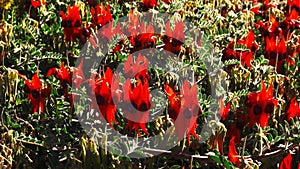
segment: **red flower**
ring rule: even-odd
[[[144,4],[147,10],[150,8],[152,8],[158,6],[157,1],[158,0],[141,0]]]
[[[223,145],[226,132],[225,130],[225,126],[223,125],[218,125],[218,130],[214,130],[209,140],[209,144],[212,148],[213,149],[217,148],[221,153],[221,154],[225,154],[223,152]],[[223,98],[222,96],[219,100],[219,103],[220,107],[219,112],[218,112],[221,117],[221,121],[225,121],[228,117],[229,112],[230,108],[230,101],[225,107],[223,102]]]
[[[98,4],[95,8],[91,8],[92,22],[94,24],[100,27],[101,27],[108,23],[113,19],[110,11],[110,6],[107,4],[106,6]]]
[[[288,109],[286,113],[287,117],[286,115],[286,118],[289,122],[291,119],[292,118],[296,117],[300,117],[300,109],[299,104],[296,99],[295,97],[291,99],[289,105]]]
[[[168,113],[170,117],[173,121],[173,123],[176,119],[180,111],[181,105],[181,100],[180,96],[177,95],[174,91],[174,89],[167,84],[165,84],[164,89],[164,90],[168,97],[169,102],[169,106]]]
[[[65,68],[64,63],[63,61],[60,68],[61,69],[53,68],[49,69],[47,74],[46,76],[48,77],[54,75],[55,75],[55,76],[60,82],[60,84],[63,90],[65,95],[65,99],[66,99],[70,96],[68,92],[68,85],[67,87],[68,83],[70,85],[72,84],[71,80],[71,76],[68,70],[68,69]]]
[[[42,84],[38,76],[38,73],[35,73],[33,76],[31,81],[27,79],[24,75],[18,75],[21,77],[25,80],[25,84],[24,89],[27,94],[28,92],[28,98],[31,102],[32,106],[32,113],[38,112],[42,112],[43,115],[44,113],[44,106],[45,98],[50,96],[51,90],[51,88],[44,88],[43,89]]]
[[[260,28],[261,32],[263,35],[264,36],[268,35],[270,37],[274,37],[278,35],[281,35],[282,33],[282,31],[278,24],[277,19],[276,21],[276,16],[271,16],[268,22],[257,21],[259,22],[256,23],[256,28]]]
[[[260,10],[260,6],[258,6],[251,8],[250,11],[257,15],[260,13],[259,8]]]
[[[81,88],[80,87],[80,86],[85,80],[85,76],[82,70],[83,64],[83,59],[82,59],[79,64],[77,70],[76,68],[73,72],[73,79],[72,79],[74,83],[75,87],[75,89]]]
[[[246,105],[248,108],[248,114],[250,119],[250,123],[249,127],[251,127],[256,123],[261,124],[259,125],[263,128],[268,125],[268,121],[270,114],[274,112],[274,107],[278,105],[278,101],[277,100],[273,98],[273,88],[271,83],[270,86],[266,91],[266,87],[263,81],[262,82],[262,87],[260,92],[256,92],[248,94],[248,99]]]
[[[229,148],[228,155],[228,159],[237,166],[239,167],[241,165],[241,161],[239,159],[238,153],[237,153],[235,144],[234,139],[235,141],[235,137],[233,137],[230,139]]]
[[[235,59],[240,60],[242,65],[246,65],[245,64],[251,69],[252,69],[251,62],[253,59],[253,53],[257,51],[259,46],[255,40],[255,35],[252,30],[250,30],[248,36],[243,39],[237,41],[237,44],[244,45],[251,51],[243,51],[234,49],[234,45],[235,41],[230,42],[228,46],[226,48],[223,53],[222,60],[224,61],[230,59]]]
[[[81,20],[79,7],[73,5],[73,7],[68,6],[67,12],[68,16],[66,16],[64,12],[60,11],[60,14],[62,18],[62,27],[64,27],[64,32],[66,42],[67,41],[74,41],[81,35],[82,31],[82,30],[80,27],[82,23],[82,20]]]
[[[284,33],[285,35],[293,31],[295,28],[300,26],[300,22],[298,18],[299,17],[298,13],[296,9],[292,9],[292,11],[291,12],[287,12],[286,14],[286,18],[283,23],[284,31]],[[290,38],[291,34],[289,34],[288,38]]]
[[[279,69],[282,65],[284,61],[287,57],[286,51],[287,51],[285,43],[285,39],[282,35],[281,38],[281,39],[276,40],[276,37],[272,36],[270,39],[267,35],[266,40],[266,56],[270,61],[270,65],[275,66],[276,66],[276,59],[277,61],[277,68]],[[278,60],[277,58],[278,56]]]
[[[178,135],[178,139],[181,140],[185,135],[186,134],[188,142],[188,145],[190,142],[190,135],[193,135],[197,140],[200,137],[196,134],[197,122],[198,115],[202,112],[198,103],[198,92],[197,85],[195,84],[191,86],[190,85],[188,81],[186,80],[183,85],[181,91],[182,91],[181,106],[180,112],[176,113],[177,114],[178,114],[177,118],[174,123],[175,125],[175,131]]]
[[[120,23],[117,24],[116,27],[113,27],[113,22],[109,22],[109,23],[101,28],[101,30],[100,34],[102,35],[103,39],[100,39],[104,41],[108,41],[112,40],[113,37],[119,35],[121,35],[123,33],[121,27],[120,28]]]
[[[209,140],[209,144],[211,147],[211,149],[215,149],[219,150],[219,151],[222,155],[224,154],[223,150],[223,146],[225,135],[225,131],[223,130],[219,131],[214,131],[212,135],[210,136]]]
[[[299,9],[300,7],[300,5],[299,0],[287,0],[287,6],[290,8],[294,7]]]
[[[220,98],[219,100],[220,110],[219,108],[219,113],[221,116],[221,120],[224,121],[228,118],[228,116],[230,109],[230,102],[226,104],[228,105],[224,106],[223,99],[224,98]]]
[[[128,26],[128,31],[131,36],[130,35],[129,39],[131,43],[134,48],[133,50],[134,52],[150,47],[154,47],[154,46],[156,43],[156,38],[154,34],[154,29],[150,22],[146,27],[145,24],[146,23],[140,23],[138,15],[134,15],[133,11],[130,11],[129,16],[130,20],[130,24]]]
[[[244,45],[253,52],[256,52],[258,49],[258,45],[256,41],[255,40],[255,35],[253,31],[251,29],[250,31],[246,38],[238,41],[237,43],[240,44]]]
[[[43,5],[47,5],[46,4],[45,0],[31,0],[31,3],[34,8],[36,8]]]
[[[241,135],[241,130],[246,126],[249,121],[248,116],[246,114],[242,114],[242,112],[241,110],[237,110],[233,115],[233,122],[228,125],[227,128],[226,138],[230,138],[235,137],[235,142],[239,145],[240,145]]]
[[[125,108],[124,112],[126,117],[128,121],[126,128],[128,128],[130,131],[135,130],[138,134],[140,137],[140,133],[139,129],[142,129],[147,135],[149,134],[146,128],[146,123],[148,119],[150,109],[151,105],[150,91],[149,90],[148,81],[143,82],[139,79],[137,79],[137,83],[135,84],[131,83],[129,78],[127,79],[123,85],[124,96],[124,100],[126,104],[124,108]]]
[[[139,14],[136,14],[131,10],[129,14],[129,21],[130,21],[128,25],[127,31],[131,36],[130,35],[129,40],[130,40],[132,44],[133,43],[135,38],[145,29],[145,25],[144,23],[140,23],[139,18]]]
[[[114,122],[114,124],[118,124],[115,118],[116,107],[116,103],[120,101],[120,96],[117,92],[119,88],[119,78],[117,75],[113,82],[113,74],[110,68],[107,68],[106,72],[104,74],[101,78],[96,78],[94,85],[95,85],[94,93],[96,96],[96,100],[101,113],[106,120],[107,120],[111,127],[113,127],[112,122]]]
[[[139,79],[143,82],[145,81],[149,81],[150,77],[150,76],[148,73],[148,67],[149,63],[146,57],[145,57],[140,54],[136,60],[134,64],[132,55],[129,55],[126,62],[124,64],[124,69],[125,75],[127,78],[131,78],[135,77],[135,79]]]
[[[164,49],[176,54],[180,52],[181,51],[181,47],[183,44],[185,40],[184,29],[184,25],[183,21],[179,21],[181,22],[177,22],[174,29],[172,31],[170,27],[170,22],[167,22],[166,25],[166,30],[164,38],[163,36],[163,41],[165,44]]]
[[[234,41],[230,43],[223,52],[222,61],[224,61],[230,59],[236,59],[241,61],[241,65],[245,65],[246,64],[250,69],[252,68],[251,63],[251,62],[253,59],[253,52],[237,50],[233,49],[234,47]],[[251,48],[253,48],[252,46]]]
[[[134,37],[136,38],[131,38],[131,43],[134,47],[134,52],[150,47],[154,47],[154,46],[156,43],[156,37],[154,35],[154,29],[150,22],[147,27],[148,28],[143,28],[144,27],[145,27],[143,23],[142,26],[143,24],[142,28],[143,29],[146,31],[144,32],[142,32],[138,35]]]
[[[299,161],[297,164],[299,164],[294,166],[293,163],[293,156],[289,153],[283,160],[280,164],[280,165],[279,169],[292,169],[294,167],[298,167],[296,168],[300,169],[300,165]]]

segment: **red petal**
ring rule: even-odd
[[[285,39],[282,35],[282,38],[280,42],[277,46],[277,52],[282,54],[286,53],[286,48]]]
[[[46,77],[47,77],[57,74],[58,70],[57,68],[50,68],[47,73]]]
[[[32,84],[31,82],[33,89],[35,89],[36,90],[41,88],[41,82],[38,76],[38,73],[35,73],[32,78]]]
[[[295,97],[291,99],[289,105],[289,107],[286,113],[286,117],[287,115],[286,119],[289,121],[291,120],[289,119],[296,117],[296,116],[300,117],[300,109],[299,104],[296,99],[296,97]]]
[[[241,164],[241,162],[239,160],[238,153],[237,153],[234,140],[235,140],[235,137],[232,137],[230,140],[229,146],[228,157],[229,160],[239,167]]]
[[[223,98],[220,98],[219,103],[220,107],[219,114],[221,115],[221,119],[222,121],[226,121],[229,113],[230,107],[230,103],[227,104],[226,107],[224,105]]]
[[[283,160],[281,163],[279,168],[282,169],[291,169],[292,167],[292,155],[290,154],[288,154]]]
[[[41,4],[39,1],[39,0],[31,0],[31,3],[34,8],[36,8],[42,5]]]
[[[267,93],[265,84],[263,80],[262,79],[261,86],[260,99],[264,101],[267,100]]]

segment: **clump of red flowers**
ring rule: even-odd
[[[149,134],[146,128],[146,122],[147,122],[151,106],[151,100],[149,88],[149,81],[150,77],[148,73],[148,60],[140,54],[134,63],[131,55],[129,55],[127,60],[124,65],[125,75],[127,79],[123,85],[124,97],[124,104],[125,102],[124,111],[125,115],[127,119],[127,127],[130,131],[135,130],[140,137],[140,133],[139,129],[141,129],[147,134]]]
[[[65,40],[68,41],[76,41],[76,37],[77,39],[82,33],[82,28],[80,28],[82,24],[82,22],[80,14],[80,10],[78,6],[74,5],[71,7],[69,6],[67,10],[67,16],[64,12],[60,11],[60,14],[62,18],[62,22],[61,24],[64,29]]]
[[[41,81],[38,76],[38,73],[35,73],[32,78],[32,80],[28,80],[25,75],[18,75],[25,80],[25,83],[24,90],[28,95],[28,100],[30,100],[32,107],[32,113],[39,112],[41,112],[43,115],[45,111],[45,99],[50,96],[51,90],[51,88],[43,86]]]
[[[92,23],[98,26],[98,27],[102,27],[103,26],[109,22],[113,19],[110,11],[110,6],[107,4],[106,6],[98,4],[95,8],[92,7],[90,11],[92,16]]]
[[[54,75],[55,75],[55,76],[60,82],[61,87],[63,90],[65,95],[65,99],[66,99],[70,97],[68,90],[68,85],[72,86],[70,85],[72,84],[71,79],[71,75],[68,69],[64,66],[64,62],[62,62],[60,68],[61,69],[56,68],[52,68],[48,70],[48,72],[46,76],[48,77]]]
[[[128,31],[131,36],[130,35],[129,39],[133,47],[133,51],[136,52],[136,51],[151,47],[154,47],[156,43],[156,37],[154,34],[154,29],[151,23],[149,23],[148,22],[147,27],[144,22],[140,23],[139,19],[139,15],[135,15],[132,10],[129,14],[130,22],[128,26]]]
[[[163,37],[163,41],[165,44],[164,49],[173,53],[178,54],[181,50],[182,46],[185,41],[184,28],[184,22],[182,21],[178,21],[180,22],[177,22],[173,30],[171,30],[171,27],[170,22],[167,22],[165,28],[166,26],[166,31],[164,36]]]
[[[192,135],[197,139],[199,139],[199,137],[196,133],[197,123],[197,119],[200,114],[201,114],[201,110],[198,101],[198,92],[197,85],[195,84],[191,86],[190,85],[188,81],[186,80],[183,85],[181,89],[181,96],[177,96],[173,89],[173,88],[166,84],[164,88],[165,88],[165,92],[167,93],[170,105],[169,113],[174,123],[175,127],[175,131],[178,135],[178,139],[181,140],[185,135],[187,136],[188,144],[190,143],[190,135]]]
[[[168,113],[170,117],[173,121],[174,122],[177,118],[179,111],[180,113],[181,103],[181,99],[179,93],[180,95],[179,91],[177,94],[175,91],[175,89],[167,84],[165,84],[164,89],[164,90],[168,97],[169,104]]]
[[[251,29],[249,33],[244,39],[237,40],[237,44],[242,45],[248,48],[249,51],[243,50],[238,50],[234,49],[235,43],[235,41],[232,41],[226,48],[223,53],[222,60],[224,61],[230,59],[234,59],[241,60],[241,64],[243,65],[245,64],[248,66],[246,67],[252,68],[251,64],[250,64],[253,59],[253,53],[257,51],[259,46],[255,40],[255,35],[253,31]]]
[[[289,105],[289,106],[286,113],[286,120],[290,121],[292,118],[296,117],[300,117],[300,109],[299,104],[296,99],[295,97],[291,99]]]
[[[100,112],[110,125],[112,127],[113,127],[113,123],[116,124],[118,123],[115,118],[116,109],[116,105],[120,100],[120,94],[117,92],[119,88],[119,79],[118,75],[114,80],[112,70],[108,67],[102,77],[97,77],[95,80],[94,86],[91,86],[95,88],[94,89],[93,91],[96,97],[96,101],[99,108]]]
[[[135,79],[138,81],[135,83],[130,82],[130,79],[127,79],[125,83],[123,84],[124,98],[125,103],[127,108],[124,112],[127,119],[127,124],[126,129],[127,127],[130,131],[135,130],[138,134],[140,137],[140,133],[139,129],[141,129],[147,134],[149,134],[146,128],[146,125],[148,118],[151,106],[151,100],[148,81],[146,81],[142,82],[141,79]]]
[[[282,66],[283,62],[287,57],[287,51],[285,41],[285,39],[282,35],[280,39],[273,36],[270,39],[267,35],[266,40],[266,59],[267,57],[270,61],[270,64],[274,66],[276,66],[276,62],[277,63],[277,67],[280,68]]]
[[[150,80],[150,76],[147,69],[148,69],[149,62],[148,59],[140,54],[138,56],[135,62],[134,63],[132,55],[129,54],[129,55],[126,62],[124,64],[124,73],[127,79],[128,78],[132,78],[139,79],[143,82],[145,81],[149,81]]]
[[[273,88],[271,83],[267,91],[264,81],[262,81],[261,86],[261,91],[259,92],[254,92],[249,94],[247,98],[246,106],[248,107],[248,115],[250,119],[249,123],[250,121],[249,127],[253,126],[257,122],[262,128],[266,126],[268,126],[268,121],[271,113],[273,113],[274,109],[278,104],[277,100],[273,98]]]

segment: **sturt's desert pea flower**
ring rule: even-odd
[[[32,78],[32,80],[28,80],[26,76],[19,74],[20,77],[24,79],[25,83],[24,90],[28,95],[28,99],[31,103],[32,107],[32,113],[41,112],[43,115],[45,112],[45,99],[50,96],[51,92],[51,88],[49,87],[45,87],[43,86],[41,81],[38,76],[38,73],[35,73]]]

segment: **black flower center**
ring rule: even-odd
[[[277,54],[273,51],[273,52],[270,53],[270,58],[272,59],[276,59]]]
[[[268,103],[265,108],[265,112],[269,114],[273,113],[274,109],[274,104],[272,103]]]
[[[72,27],[72,20],[68,20],[66,23],[66,27]]]
[[[75,25],[73,26],[77,27],[81,27],[79,26],[81,25],[79,20],[76,20]]]
[[[169,41],[169,40],[168,36],[164,35],[163,37],[163,41],[164,43],[168,43]]]
[[[198,116],[200,108],[199,109],[198,105],[196,105],[193,110],[193,115],[194,117]]]
[[[172,39],[172,44],[173,46],[177,46],[181,44],[180,41],[179,41],[176,39]]]
[[[255,52],[253,51],[257,50],[257,47],[253,44],[252,43],[251,50],[251,51]]]
[[[35,90],[31,91],[31,93],[34,98],[38,98],[40,95],[39,91],[38,90]]]
[[[278,55],[278,60],[280,61],[284,59],[284,55],[280,53]]]
[[[260,105],[255,105],[254,108],[254,114],[256,115],[260,115],[262,113],[262,109]]]
[[[136,39],[135,42],[135,46],[136,48],[140,48],[142,45],[140,41]]]
[[[101,95],[96,95],[96,100],[98,105],[105,105],[106,103],[106,99]]]
[[[153,43],[152,41],[148,43],[148,47],[153,48],[154,46],[154,41]]]
[[[84,28],[82,31],[82,32],[85,37],[89,37],[90,36],[90,32],[88,28]]]
[[[184,117],[187,119],[190,119],[192,117],[192,113],[186,108],[183,113],[184,113]]]
[[[147,104],[144,102],[139,106],[138,110],[144,112],[148,110]]]
[[[63,88],[66,88],[68,83],[68,81],[66,80],[62,80],[62,84],[61,84]]]

